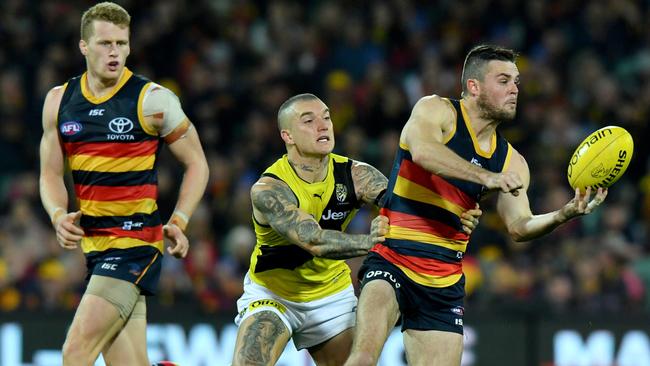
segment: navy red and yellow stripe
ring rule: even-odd
[[[407,146],[400,144],[380,213],[389,218],[389,230],[384,243],[377,244],[372,250],[398,267],[412,280],[421,285],[432,287],[445,287],[455,284],[462,276],[462,259],[469,241],[469,235],[463,231],[460,219],[463,212],[473,208],[486,191],[481,185],[470,182],[443,178],[429,172],[414,162]],[[471,124],[464,120],[461,105],[458,101],[449,101],[457,112],[456,127],[445,143],[452,150],[465,159],[492,171],[501,171],[509,159],[511,148],[506,140],[497,135],[493,140],[493,149],[488,153],[476,151]]]
[[[71,121],[81,127],[74,133],[60,134],[63,149],[72,173],[75,192],[82,215],[81,224],[85,234],[81,244],[85,253],[103,252],[112,249],[127,249],[145,246],[156,247],[161,253],[163,248],[162,224],[156,202],[158,194],[156,162],[161,140],[143,120],[142,115],[143,92],[151,85],[150,81],[126,71],[108,98],[94,98],[84,86],[84,77],[73,78],[69,81],[61,103],[58,119],[60,126]],[[116,120],[122,124],[119,129],[115,127]]]

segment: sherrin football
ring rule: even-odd
[[[598,187],[609,187],[619,179],[626,170],[632,158],[634,146],[632,136],[623,128],[616,126],[606,126],[592,133],[582,141],[573,154],[568,165],[567,177],[570,185],[573,189],[578,188],[583,192],[590,186],[594,192]]]

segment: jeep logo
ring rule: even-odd
[[[334,212],[330,209],[329,208],[326,214],[325,212],[322,216],[322,220],[338,220],[345,219],[349,213],[349,211],[341,212]]]

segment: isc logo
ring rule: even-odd
[[[91,109],[89,112],[88,116],[103,116],[105,109]]]
[[[103,263],[102,262],[101,269],[109,270],[113,270],[112,271],[116,270],[117,266],[117,264]]]

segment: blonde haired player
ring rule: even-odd
[[[532,215],[526,191],[530,181],[530,173],[525,160],[496,130],[498,124],[514,119],[517,104],[519,72],[515,64],[516,54],[511,50],[494,46],[483,45],[473,48],[467,55],[462,74],[463,92],[461,101],[428,95],[417,102],[401,133],[400,143],[381,213],[389,218],[390,226],[386,241],[373,247],[360,271],[363,286],[357,311],[357,324],[352,353],[346,365],[375,365],[387,336],[401,316],[408,365],[460,365],[463,346],[464,280],[461,261],[470,237],[460,231],[460,214],[464,208],[473,207],[487,191],[498,191],[497,211],[514,240],[525,241],[544,235],[568,220],[590,212],[606,198],[607,190],[599,189],[594,199],[589,201],[591,190],[582,195],[577,189],[574,199],[556,211],[540,215]]]
[[[204,191],[208,176],[208,168],[197,133],[183,112],[177,97],[170,91],[131,72],[124,66],[129,53],[130,16],[121,6],[106,1],[91,7],[82,15],[79,47],[88,67],[84,74],[50,90],[43,106],[43,133],[40,149],[40,190],[42,202],[51,219],[60,246],[73,250],[80,246],[86,256],[89,282],[70,327],[63,348],[63,365],[93,365],[101,351],[108,365],[149,365],[146,349],[146,297],[155,293],[159,277],[164,236],[172,242],[167,252],[177,257],[184,257],[188,250],[188,241],[183,232]],[[157,208],[157,183],[156,158],[163,142],[168,145],[173,155],[183,164],[185,171],[174,213],[167,223],[163,224]],[[79,211],[69,213],[66,189],[64,185],[64,158],[71,169]]]

